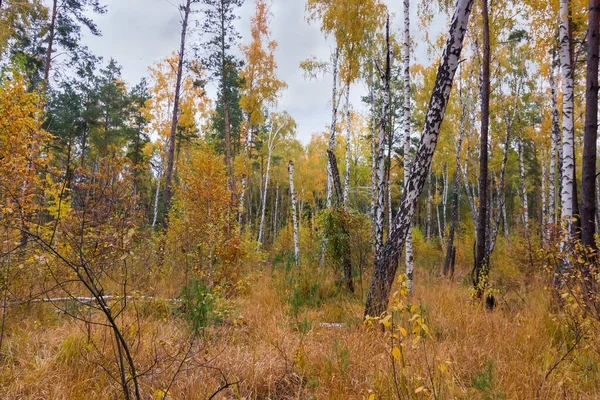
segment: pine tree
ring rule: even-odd
[[[234,134],[239,137],[239,123],[241,116],[239,109],[239,86],[238,71],[240,64],[239,60],[231,53],[231,48],[236,45],[240,37],[234,26],[234,22],[237,18],[235,10],[243,4],[243,0],[203,0],[205,18],[201,26],[202,35],[205,40],[202,47],[206,53],[203,58],[203,66],[210,74],[210,78],[215,79],[219,82],[218,104],[217,113],[222,115],[223,131],[217,131],[224,135],[224,147],[230,191],[232,192],[232,204],[235,204],[235,181],[233,169],[234,150],[232,147]]]

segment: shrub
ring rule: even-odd
[[[183,305],[182,309],[184,317],[192,326],[192,329],[195,331],[208,326],[216,322],[221,322],[223,315],[218,309],[218,302],[216,296],[213,295],[208,287],[202,282],[198,280],[191,280],[189,284],[183,288],[182,293]]]

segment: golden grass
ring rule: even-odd
[[[396,364],[398,377],[394,379],[390,342],[380,331],[370,331],[361,325],[363,305],[359,299],[343,294],[325,296],[320,306],[309,305],[294,310],[289,301],[290,292],[285,290],[286,272],[267,268],[247,279],[248,293],[234,300],[236,310],[225,323],[205,329],[191,348],[190,360],[185,363],[169,391],[169,399],[205,399],[226,381],[234,384],[214,397],[224,399],[365,399],[374,393],[378,399],[396,398],[398,385],[401,398],[526,399],[595,399],[600,393],[597,352],[599,335],[587,335],[585,342],[548,373],[567,351],[562,339],[569,336],[562,321],[549,312],[549,296],[540,273],[529,283],[497,295],[497,308],[491,313],[470,299],[468,286],[462,283],[469,267],[458,268],[454,282],[417,269],[416,286],[410,302],[421,306],[432,335],[414,345],[408,341],[404,351],[405,369]],[[48,303],[12,308],[7,322],[1,360],[0,397],[4,399],[100,399],[123,398],[103,367],[115,374],[112,338],[104,328],[94,327],[88,332],[85,325],[57,312]],[[168,385],[179,364],[190,337],[189,328],[173,306],[166,312],[156,304],[139,302],[129,307],[142,312],[128,312],[121,323],[131,325],[138,314],[140,331],[129,333],[139,371],[159,362],[151,373],[140,378],[142,398],[156,398]],[[508,259],[496,261],[499,270],[507,269]],[[320,323],[344,322],[344,327],[327,327]],[[408,327],[407,317],[400,315],[395,322]]]

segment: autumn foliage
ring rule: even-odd
[[[565,80],[560,69],[558,24],[561,6],[569,8],[574,76],[573,149],[575,196],[584,184],[582,162],[585,125],[587,1],[490,1],[491,90],[488,116],[481,109],[483,8],[474,3],[453,80],[434,93],[437,78],[448,80],[449,60],[440,59],[447,36],[431,26],[449,18],[456,1],[411,2],[410,67],[401,64],[401,24],[396,5],[378,0],[306,0],[306,22],[327,37],[333,59],[308,58],[297,67],[309,79],[335,78],[322,128],[307,133],[305,120],[295,119],[296,84],[282,80],[276,55],[301,49],[280,49],[272,27],[288,4],[254,0],[247,38],[237,33],[240,0],[187,0],[189,28],[182,27],[180,49],[148,67],[147,78],[132,86],[116,60],[98,58],[86,45],[87,34],[101,34],[93,19],[106,10],[98,0],[3,0],[0,5],[0,399],[412,399],[597,398],[600,391],[600,272],[596,248],[582,245],[577,229],[577,211],[569,221],[561,220],[564,153]],[[364,315],[372,280],[384,276],[374,267],[384,259],[375,242],[398,236],[397,221],[408,215],[406,197],[412,189],[412,207],[404,225],[412,236],[415,274],[391,273],[389,299],[384,297],[379,315]],[[480,156],[489,152],[485,249],[489,258],[481,278],[474,278],[473,263],[479,220]],[[479,126],[489,117],[489,144],[482,150]],[[405,253],[395,247],[394,259],[403,271]],[[428,112],[443,97],[445,115]],[[178,107],[174,107],[178,77],[181,81]],[[420,160],[412,175],[407,167],[411,160]],[[420,196],[409,178],[418,177]]]

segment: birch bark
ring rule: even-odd
[[[284,127],[280,126],[275,131],[271,131],[269,135],[268,140],[267,147],[268,145],[267,164],[263,189],[262,199],[261,206],[261,216],[259,228],[258,243],[257,252],[262,245],[263,240],[265,216],[266,210],[267,194],[269,179],[272,153],[277,143],[277,137]]]
[[[333,85],[332,86],[332,120],[330,128],[329,150],[334,152],[337,118],[337,80],[338,70],[339,48],[336,47],[333,57],[332,62]],[[328,162],[327,190],[327,207],[330,208],[332,203],[332,172]]]
[[[294,183],[293,179],[294,169],[293,161],[289,161],[288,166],[289,177],[290,189],[290,195],[292,206],[292,221],[293,225],[294,247],[294,253],[296,264],[299,265],[300,259],[299,247],[298,232],[297,216],[296,207],[296,200],[294,190]]]
[[[562,183],[561,192],[561,215],[562,223],[565,229],[561,242],[561,250],[564,251],[568,246],[570,238],[573,213],[573,198],[574,154],[573,150],[574,130],[573,116],[574,104],[574,89],[570,32],[570,0],[560,0],[560,60],[563,78],[563,115],[562,138],[562,170],[561,179]]]
[[[384,70],[376,63],[383,86],[383,101],[380,112],[379,121],[377,164],[377,197],[376,220],[376,255],[381,249],[383,242],[385,203],[386,186],[385,167],[385,152],[386,126],[389,107],[390,91],[391,61],[391,48],[389,32],[389,16],[386,25],[386,56]]]
[[[523,143],[522,138],[519,140],[518,149],[519,163],[521,183],[521,196],[522,214],[522,218],[525,230],[525,235],[528,236],[529,230],[529,215],[527,194],[526,183],[525,179],[526,179],[524,162],[523,153]]]
[[[350,156],[351,134],[351,116],[349,104],[350,85],[348,84],[346,91],[346,102],[345,106],[346,110],[347,128],[346,138],[345,143],[346,147],[345,152],[345,172],[344,181],[343,204],[345,208],[348,203],[349,197],[350,175]]]
[[[404,0],[404,32],[403,55],[404,66],[403,71],[404,84],[403,88],[404,100],[403,108],[404,120],[404,185],[406,189],[409,180],[408,171],[410,171],[410,151],[411,145],[410,141],[411,129],[411,115],[410,92],[410,0]],[[405,264],[406,262],[406,274],[408,278],[407,287],[412,292],[413,284],[413,275],[414,271],[413,254],[413,246],[412,222],[410,224],[406,238]]]
[[[549,188],[549,210],[548,210],[550,218],[549,222],[551,225],[555,225],[557,221],[556,214],[556,190],[555,185],[556,181],[557,159],[557,151],[561,144],[559,118],[557,103],[557,92],[554,74],[554,67],[551,68],[550,81],[552,101],[552,127],[551,150],[550,165]],[[559,174],[559,181],[560,179],[560,172]]]
[[[408,184],[405,188],[396,217],[387,242],[377,257],[365,308],[365,316],[379,316],[386,311],[392,284],[396,274],[398,263],[417,203],[424,186],[434,153],[449,97],[455,72],[458,66],[473,0],[457,0],[456,9],[451,20],[448,36],[443,52],[435,81],[431,99],[426,113],[425,124],[418,148],[410,171]]]

